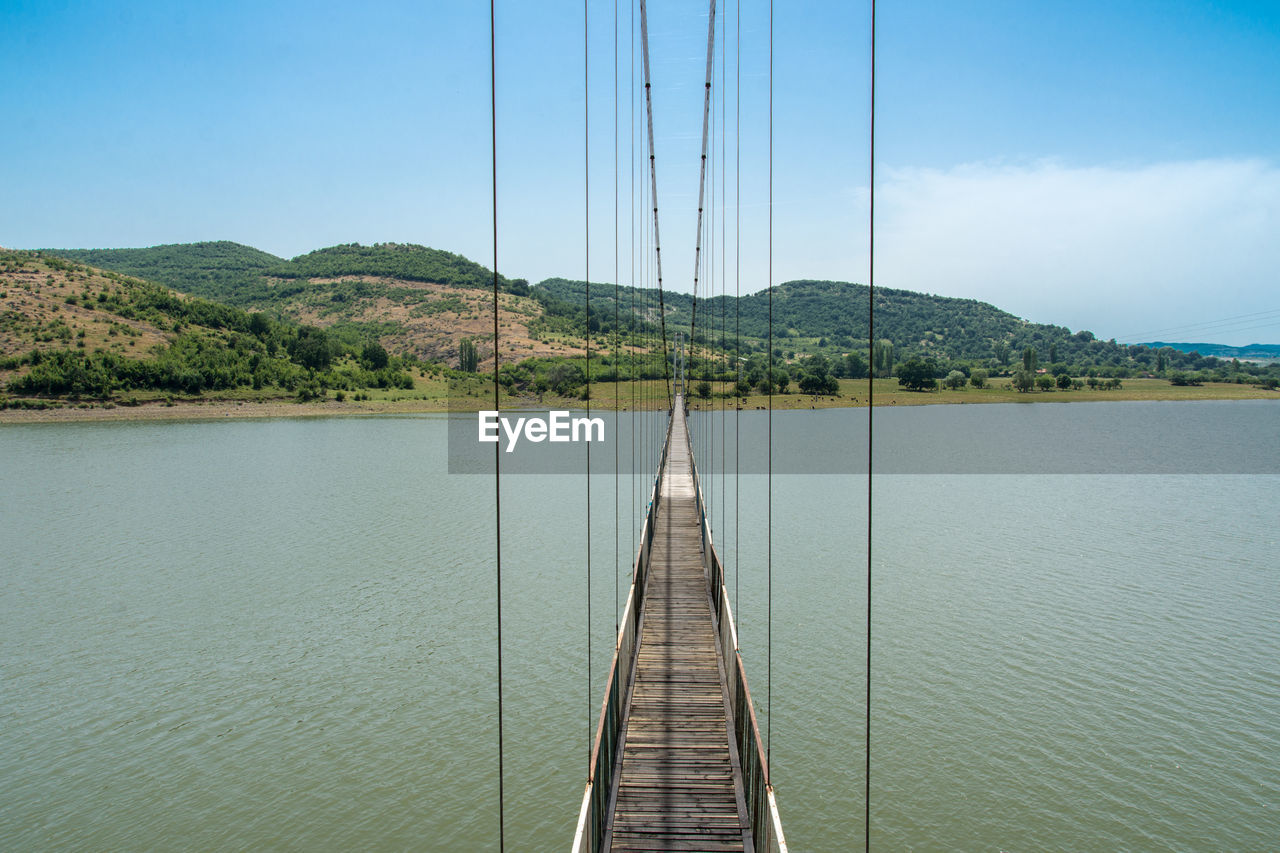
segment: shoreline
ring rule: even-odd
[[[150,421],[175,421],[316,417],[359,417],[450,412],[447,396],[416,399],[334,400],[300,402],[287,398],[263,400],[207,399],[156,401],[127,406],[111,402],[47,401],[48,409],[0,408],[0,424]],[[1111,401],[1198,401],[1260,399],[1280,400],[1280,393],[1255,386],[1211,383],[1202,386],[1176,387],[1159,380],[1128,380],[1122,389],[1010,393],[997,388],[952,391],[912,392],[894,386],[874,389],[876,408],[924,405],[957,405],[1081,403]],[[816,396],[792,393],[772,396],[773,411],[837,408],[865,408],[867,404],[866,380],[847,380],[840,396]],[[540,400],[533,398],[509,398],[502,401],[503,410],[585,409],[584,400],[551,397]],[[693,399],[689,410],[736,410],[727,398]],[[615,409],[611,385],[597,386],[592,408],[604,411]],[[745,398],[738,410],[745,411],[768,409],[769,397],[755,395]],[[474,404],[453,411],[477,411],[489,403],[475,397]],[[630,400],[622,394],[618,411],[630,411]],[[666,406],[639,406],[635,408],[661,409]],[[877,386],[894,380],[877,380]]]
[[[427,401],[381,402],[376,403],[340,402],[331,399],[323,402],[206,400],[176,401],[170,405],[162,403],[107,407],[101,404],[82,407],[78,404],[66,404],[60,408],[0,410],[0,424],[93,422],[174,421],[351,416],[373,416],[389,414],[413,414],[429,412],[446,412],[447,408]]]

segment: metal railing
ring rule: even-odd
[[[721,649],[727,663],[732,650],[733,667],[726,666],[726,677],[738,760],[744,787],[744,793],[755,849],[763,853],[787,853],[788,849],[782,829],[775,794],[769,779],[767,762],[739,648],[728,592],[724,582],[723,566],[714,545],[695,458],[691,447],[691,462],[701,535],[704,569]]]
[[[664,443],[641,532],[640,543],[633,567],[632,580],[622,617],[590,762],[590,768],[572,848],[573,853],[598,853],[603,842],[618,756],[617,751],[627,700],[631,687],[642,603],[649,567],[657,513],[661,502],[662,487],[673,421],[669,416]]]

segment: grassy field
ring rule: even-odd
[[[1199,400],[1280,399],[1280,392],[1265,390],[1256,386],[1221,383],[1207,383],[1201,386],[1174,386],[1162,379],[1125,379],[1120,389],[1034,391],[1022,393],[1007,387],[1008,379],[997,379],[984,389],[938,390],[927,392],[908,391],[899,386],[897,379],[874,379],[874,387],[866,380],[840,380],[840,393],[836,396],[816,396],[791,392],[769,396],[756,394],[744,398],[740,404],[743,409],[799,409],[866,406],[873,395],[875,406],[1004,403],[1056,403],[1131,400]],[[592,406],[612,410],[617,400],[619,409],[626,410],[635,402],[636,408],[664,408],[667,404],[666,384],[662,381],[638,383],[601,383],[592,387]],[[721,396],[721,389],[713,384],[712,397],[705,400],[691,396],[690,409],[732,408],[738,400]],[[583,407],[581,399],[548,397],[543,401],[523,401],[541,407]]]

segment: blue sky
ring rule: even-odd
[[[987,300],[1028,319],[1091,329],[1103,337],[1248,342],[1280,337],[1280,4],[1185,2],[989,2],[881,2],[878,12],[876,284]],[[23,248],[129,246],[228,238],[288,257],[336,242],[421,242],[491,263],[488,10],[486,3],[28,3],[0,2],[0,245]],[[499,268],[534,281],[554,275],[643,281],[641,224],[633,226],[632,7],[618,11],[618,95],[614,95],[614,3],[590,3],[590,229],[585,213],[582,2],[521,3],[498,0]],[[773,282],[802,278],[868,280],[869,9],[863,4],[793,0],[775,8]],[[725,73],[717,79],[716,209],[702,286],[750,293],[768,284],[768,6],[758,0],[721,0]],[[703,4],[654,0],[649,5],[665,285],[691,289],[706,20]],[[736,126],[738,54],[741,58],[741,130]],[[734,167],[741,144],[740,205]]]

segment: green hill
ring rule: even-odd
[[[492,288],[493,271],[460,255],[415,244],[382,243],[369,246],[346,244],[320,249],[297,257],[268,270],[266,274],[286,278],[335,278],[347,276],[370,276],[449,285],[468,288]],[[510,281],[500,276],[500,286],[509,287]]]
[[[219,241],[128,249],[50,249],[41,251],[84,264],[149,280],[177,290],[234,305],[270,308],[310,291],[309,280],[365,277],[434,283],[472,289],[492,287],[492,271],[460,255],[413,244],[384,243],[366,247],[354,243],[320,249],[288,260],[235,242]],[[503,288],[511,288],[511,282],[502,277]],[[330,284],[324,290],[336,290]]]
[[[182,292],[231,304],[247,304],[253,300],[245,298],[255,290],[268,271],[287,263],[284,259],[251,247],[228,241],[171,244],[145,248],[108,249],[50,249],[41,251],[90,266],[148,280]]]
[[[482,361],[492,353],[488,297],[494,274],[482,265],[454,253],[412,244],[347,244],[324,248],[286,260],[245,245],[223,241],[136,249],[54,250],[50,254],[156,282],[178,291],[303,324],[346,329],[348,333],[378,339],[390,350],[455,364],[464,338],[481,343]],[[982,368],[1000,372],[1020,365],[1026,353],[1039,369],[1073,375],[1129,376],[1170,371],[1251,371],[1214,358],[1203,344],[1197,354],[1164,345],[1124,345],[1097,339],[1090,331],[1029,322],[984,302],[879,287],[876,291],[874,338],[888,342],[894,363],[916,356],[932,360],[939,370]],[[654,291],[618,287],[602,282],[591,285],[591,314],[586,311],[586,284],[556,277],[530,288],[525,280],[502,278],[502,360],[581,355],[588,330],[596,346],[605,347],[615,331],[636,347],[662,350],[654,335],[664,324],[669,340],[678,331],[687,332],[696,311],[695,338],[706,349],[745,357],[765,352],[770,335],[770,292],[697,300],[685,293],[663,293],[661,312]],[[871,349],[867,287],[856,283],[805,280],[782,283],[772,288],[772,346],[783,362],[792,363],[816,356],[840,363]]]
[[[1028,346],[1036,348],[1040,362],[1121,363],[1127,356],[1126,348],[1096,339],[1090,332],[1028,322],[988,304],[974,300],[937,296],[903,290],[876,288],[875,337],[892,341],[899,355],[916,354],[947,360],[995,359],[1006,365]],[[866,348],[870,332],[868,314],[869,289],[865,285],[841,282],[800,280],[774,286],[772,304],[774,346],[785,351],[828,354]],[[739,331],[748,349],[757,349],[768,338],[770,302],[768,290],[738,298],[719,296],[697,302],[699,338],[719,344],[723,334],[730,349]],[[586,302],[583,282],[549,278],[533,289],[580,308]],[[694,306],[689,294],[667,293],[664,298],[668,329],[688,329]],[[613,286],[599,284],[592,287],[592,313],[601,315],[600,324],[612,326]],[[632,288],[619,288],[623,316],[631,305]]]
[[[384,243],[367,246],[353,243],[319,249],[288,260],[234,242],[219,242],[163,245],[142,249],[88,250],[44,250],[48,254],[132,276],[143,277],[178,291],[301,324],[340,330],[346,335],[378,339],[387,349],[431,361],[457,364],[463,339],[485,340],[486,330],[491,334],[491,292],[493,272],[459,254],[412,244]],[[547,311],[529,296],[528,282],[500,277],[504,326],[503,359],[574,354],[573,323],[557,319],[555,340],[547,333],[530,332],[530,325],[538,326]]]
[[[414,383],[405,371],[419,366],[411,357],[392,358],[358,328],[325,329],[275,320],[263,314],[179,293],[154,282],[37,252],[0,250],[0,390],[19,397],[58,397],[133,400],[157,394],[200,394],[211,391],[235,391],[314,396],[325,388],[410,387]],[[201,244],[209,258],[222,261],[253,256],[227,249],[236,244]],[[161,270],[162,257],[155,253],[145,259]]]

